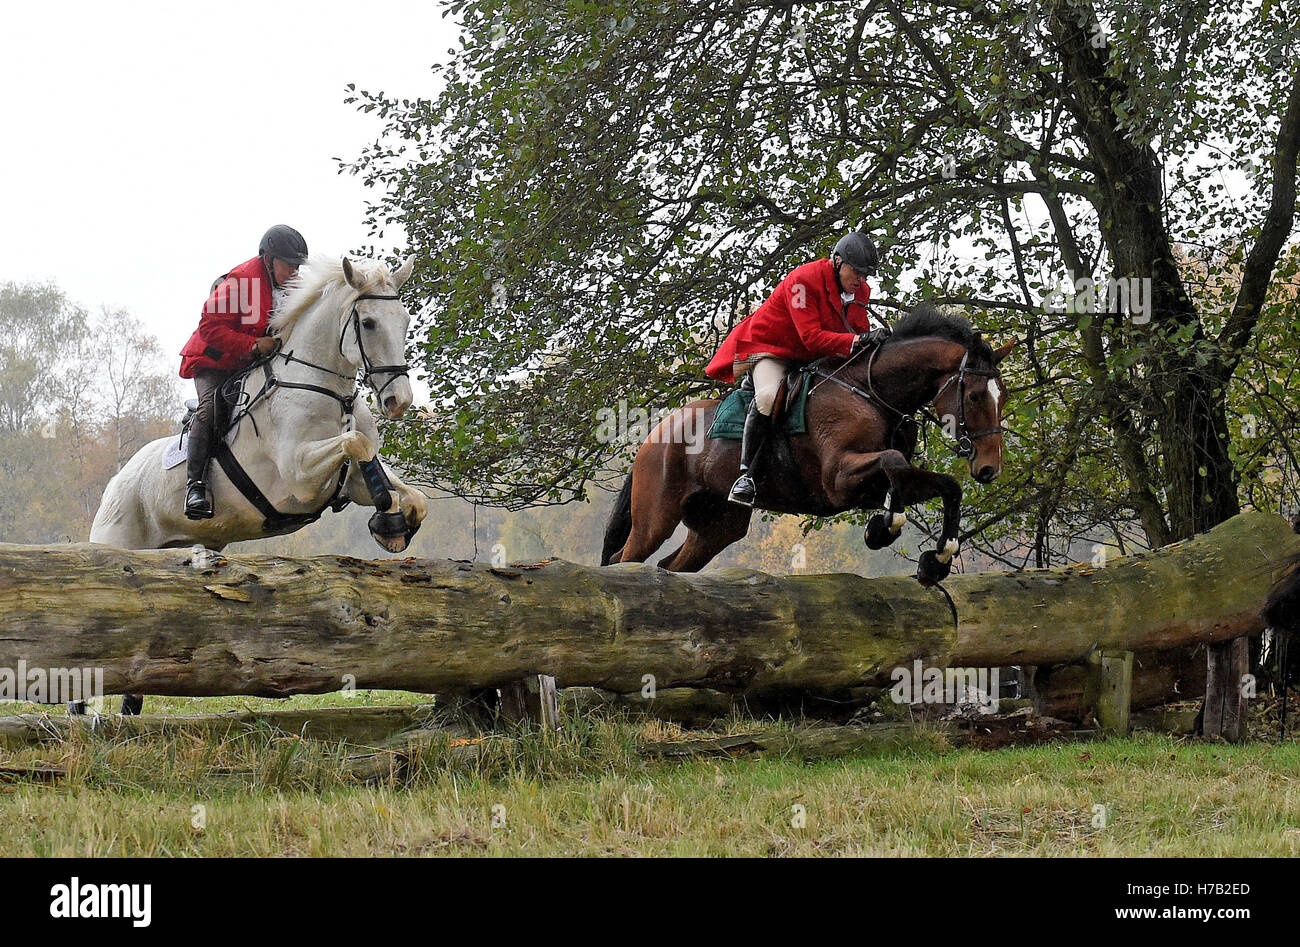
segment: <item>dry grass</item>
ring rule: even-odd
[[[85,740],[0,754],[6,765],[56,764],[68,774],[54,783],[0,782],[0,849],[11,855],[496,855],[1127,855],[1232,856],[1295,855],[1300,847],[1300,798],[1295,793],[1300,757],[1298,744],[1205,745],[1152,736],[986,752],[944,749],[925,739],[912,746],[806,765],[792,760],[744,758],[677,763],[642,759],[636,743],[691,736],[672,726],[598,715],[570,721],[558,736],[526,732],[514,740],[490,740],[479,759],[467,759],[443,743],[424,750],[400,781],[360,786],[348,773],[345,748],[265,730],[213,742],[182,735],[117,741]],[[249,706],[257,702],[189,701],[190,712]],[[1096,806],[1106,806],[1106,826],[1095,827]],[[732,733],[753,724],[731,721]],[[799,805],[807,821],[795,826]]]

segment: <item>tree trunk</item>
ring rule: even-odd
[[[1149,325],[1123,325],[1127,314],[1096,314],[1096,321],[1107,320],[1111,342],[1143,340],[1155,381],[1149,390],[1135,391],[1127,382],[1103,369],[1100,348],[1086,353],[1116,435],[1134,498],[1151,545],[1182,539],[1215,526],[1240,512],[1237,475],[1229,453],[1225,379],[1213,368],[1220,352],[1208,344],[1200,318],[1184,284],[1163,215],[1164,168],[1154,150],[1126,129],[1114,105],[1132,94],[1130,85],[1138,80],[1124,68],[1116,69],[1090,0],[1071,0],[1055,9],[1049,21],[1071,94],[1064,101],[1086,141],[1096,166],[1097,184],[1092,200],[1116,277],[1150,280]],[[1163,473],[1154,480],[1144,457],[1135,456],[1132,433],[1137,427],[1127,415],[1135,400],[1156,436]],[[1148,492],[1162,485],[1166,491],[1167,529],[1150,513]],[[1177,342],[1175,332],[1192,326],[1191,339]]]
[[[105,692],[188,696],[317,693],[355,687],[443,693],[499,685],[533,674],[553,674],[560,686],[589,685],[626,693],[689,685],[740,694],[837,693],[862,684],[889,685],[892,671],[918,659],[931,666],[997,667],[1081,662],[1092,649],[1148,652],[1256,633],[1274,561],[1300,548],[1300,540],[1282,518],[1247,513],[1187,542],[1091,568],[953,576],[945,583],[960,618],[960,629],[941,590],[921,588],[911,577],[864,578],[845,574],[783,577],[732,569],[687,576],[632,563],[600,569],[562,562],[510,568],[447,561],[245,556],[191,558],[188,550],[128,551],[88,544],[40,547],[0,544],[0,688],[13,686],[13,670],[102,668]]]

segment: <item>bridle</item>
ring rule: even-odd
[[[958,386],[958,411],[956,437],[958,449],[968,461],[973,461],[975,454],[975,440],[1003,433],[1003,428],[999,426],[974,432],[969,431],[965,414],[966,375],[973,375],[993,379],[1002,377],[997,369],[981,369],[968,367],[970,351],[966,351],[956,373],[948,378],[939,389],[933,400],[936,401],[955,380]],[[940,423],[924,407],[923,410],[933,422]]]
[[[970,349],[965,352],[957,371],[944,382],[931,400],[935,402],[954,381],[958,386],[958,411],[955,435],[958,452],[970,463],[975,457],[975,442],[980,439],[1005,432],[1001,426],[971,432],[968,428],[964,405],[966,390],[966,376],[970,375],[991,378],[1002,378],[998,369],[983,369],[969,367]],[[868,357],[865,376],[866,391],[836,376],[856,355],[852,357],[832,373],[818,367],[812,369],[814,374],[852,392],[865,400],[876,404],[895,415],[897,419],[909,421],[915,426],[914,417],[890,404],[876,391],[872,378],[872,370],[876,356],[880,350],[877,346]],[[921,406],[918,410],[927,420],[946,432],[947,428],[927,407]],[[822,382],[818,382],[809,392],[815,391]]]
[[[372,365],[365,350],[362,335],[359,312],[356,303],[362,300],[400,300],[399,294],[361,294],[354,300],[350,319],[355,331],[355,336],[360,354],[364,371],[363,378],[371,387],[381,404],[383,391],[399,377],[409,376],[409,363],[376,366]],[[392,377],[379,388],[374,388],[373,375],[378,374],[390,373]],[[339,345],[340,356],[343,352],[343,342],[347,328],[346,323],[340,332]]]
[[[383,391],[399,377],[409,376],[409,363],[390,365],[372,365],[364,346],[357,302],[364,300],[399,300],[398,294],[360,294],[353,303],[350,316],[341,327],[338,345],[339,352],[342,357],[344,340],[349,326],[353,327],[364,370],[362,380],[371,387],[381,404]],[[342,404],[345,414],[351,414],[357,391],[356,375],[349,376],[296,356],[291,351],[277,354],[287,362],[296,362],[352,382],[353,388],[349,395],[343,396],[331,390],[310,384],[277,381],[277,387],[305,389],[330,396]],[[391,377],[381,387],[375,388],[373,375],[391,373]]]
[[[262,389],[243,406],[235,420],[250,413],[256,403],[276,388],[288,388],[312,391],[329,397],[340,403],[345,419],[352,415],[358,391],[356,372],[350,376],[294,355],[292,350],[285,352],[276,350],[261,364],[267,378]],[[364,300],[399,300],[400,296],[393,294],[362,293],[353,301],[351,314],[342,324],[338,344],[339,354],[343,357],[343,344],[349,326],[353,327],[364,370],[362,380],[372,388],[382,405],[382,392],[400,376],[409,376],[409,363],[390,365],[373,365],[365,351],[357,302]],[[296,362],[351,383],[351,390],[345,395],[324,387],[307,383],[283,381],[271,374],[271,362],[278,357],[287,363]],[[379,388],[375,387],[373,375],[391,373],[391,377]]]

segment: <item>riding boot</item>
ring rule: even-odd
[[[756,401],[752,401],[746,416],[742,435],[740,461],[740,476],[735,482],[728,497],[731,502],[746,506],[753,506],[756,496],[756,485],[750,473],[756,458],[763,445],[770,427],[770,419],[759,411]]]
[[[185,516],[195,520],[213,518],[214,511],[209,489],[205,480],[207,467],[210,459],[214,409],[213,402],[219,386],[203,384],[196,378],[199,390],[199,405],[192,419],[187,439],[187,486],[185,500]]]

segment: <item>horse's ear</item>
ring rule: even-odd
[[[355,280],[354,271],[350,262],[346,256],[342,258],[342,269],[344,277],[348,284],[356,288],[360,289]]]
[[[415,255],[410,255],[404,262],[397,272],[393,275],[393,283],[396,289],[400,289],[401,287],[411,275],[416,259]]]
[[[995,365],[1000,363],[1010,353],[1017,343],[1017,340],[1013,339],[1011,341],[993,351],[994,357],[993,361]]]

